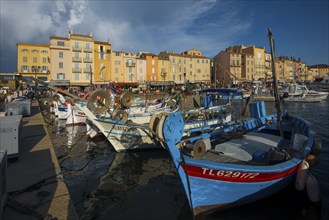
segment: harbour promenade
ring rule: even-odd
[[[46,219],[48,220],[55,219],[59,220],[70,219],[74,220],[78,218],[76,211],[69,194],[67,187],[61,174],[61,169],[57,160],[50,137],[49,136],[45,122],[37,100],[33,100],[31,110],[31,115],[27,117],[23,117],[21,133],[21,145],[18,160],[8,162],[7,173],[7,184],[8,198],[2,219],[7,220],[20,220]]]

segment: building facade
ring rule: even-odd
[[[31,77],[34,77],[41,80],[46,81],[50,81],[50,51],[49,44],[29,44],[17,43],[17,72],[22,75],[23,78],[32,85],[33,83]]]

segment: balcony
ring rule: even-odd
[[[84,47],[84,52],[87,53],[92,53],[93,49],[89,47],[89,48]]]
[[[74,73],[81,73],[82,69],[80,68],[73,68],[72,71]]]
[[[90,73],[91,72],[90,68],[85,68],[83,69],[84,73]]]
[[[82,48],[81,47],[77,47],[73,46],[72,49],[72,51],[77,52],[82,52]]]
[[[126,62],[126,66],[129,67],[135,67],[135,62]]]
[[[85,58],[83,59],[84,63],[92,63],[93,61],[93,59],[91,58]]]
[[[72,61],[75,62],[82,62],[82,58],[80,57],[72,57]]]

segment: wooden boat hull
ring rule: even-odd
[[[297,169],[302,160],[309,154],[313,146],[315,133],[310,127],[307,122],[299,118],[291,116],[285,121],[285,132],[292,132],[292,125],[302,135],[308,137],[307,141],[300,152],[290,159],[286,159],[282,162],[263,164],[253,164],[252,161],[240,159],[239,163],[218,161],[206,159],[207,155],[199,160],[190,154],[182,153],[182,147],[178,145],[183,132],[180,132],[184,125],[179,116],[173,114],[168,116],[163,124],[162,128],[156,128],[161,130],[165,142],[164,146],[168,149],[172,158],[184,187],[187,198],[195,215],[201,215],[218,210],[251,202],[265,197],[279,191],[288,185],[294,180]],[[276,121],[276,115],[272,115],[244,122],[243,128],[249,131],[253,130],[270,129],[273,133],[277,133],[277,127],[275,123],[271,125],[266,124],[272,120]],[[270,144],[272,148],[281,141],[279,137],[271,139],[261,134],[258,138],[260,144]],[[245,137],[240,140],[244,144],[254,144],[255,138],[249,141]],[[205,134],[197,138],[211,138],[212,134]],[[251,156],[263,151],[254,151]],[[227,130],[222,129],[222,133],[228,132],[228,127]],[[216,151],[217,156],[223,153]],[[238,146],[236,142],[230,146]],[[238,156],[245,158],[242,153]],[[214,152],[209,151],[210,154]]]

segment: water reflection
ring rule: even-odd
[[[149,151],[126,153],[116,153],[104,137],[91,140],[85,135],[86,131],[86,126],[78,126],[64,127],[61,120],[55,120],[54,124],[48,127],[58,159],[60,163],[64,177],[80,219],[193,219],[179,178],[171,163],[168,153],[164,150]],[[329,173],[329,134],[329,101],[322,103],[284,103],[282,108],[292,114],[302,117],[311,122],[321,139],[323,148],[320,154],[320,163],[316,166],[311,168],[311,172],[316,176],[319,181],[322,195],[322,205],[309,203],[306,192],[297,192],[293,185],[282,191],[265,199],[243,206],[226,210],[206,216],[200,219],[329,219],[326,211],[329,207],[329,183],[328,179]],[[267,113],[275,113],[274,102],[266,102]],[[244,111],[244,103],[238,103],[238,112]]]

